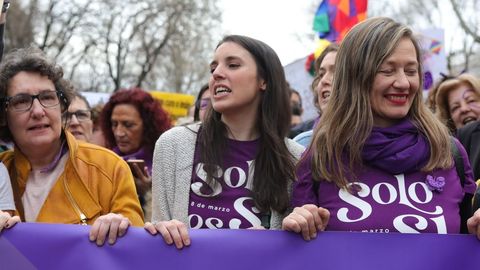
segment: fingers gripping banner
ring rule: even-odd
[[[357,233],[345,232],[325,232],[318,235],[317,239],[306,243],[298,234],[279,231],[236,230],[191,230],[190,234],[192,242],[191,246],[182,250],[166,245],[160,236],[152,236],[141,228],[130,228],[127,234],[111,246],[98,247],[87,239],[90,226],[70,225],[33,224],[25,223],[3,231],[0,235],[0,269],[230,269],[363,269],[479,269],[480,241],[472,235],[400,234]]]

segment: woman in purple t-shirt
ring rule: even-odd
[[[322,120],[316,128],[312,144],[300,162],[297,172],[298,180],[294,185],[292,204],[297,207],[283,222],[283,229],[303,234],[306,241],[316,237],[317,232],[326,230],[372,232],[431,233],[449,233],[470,232],[480,237],[480,211],[476,211],[472,218],[471,201],[475,188],[468,159],[462,146],[455,140],[452,145],[448,130],[428,109],[423,103],[422,96],[421,56],[419,46],[409,28],[388,18],[371,18],[353,27],[343,41],[337,54],[332,93],[329,105],[322,116]],[[456,147],[462,157],[466,180],[462,183],[454,165],[452,146]]]
[[[224,38],[217,47],[210,66],[211,74],[209,85],[212,103],[208,107],[203,123],[173,128],[162,135],[157,142],[154,153],[152,197],[153,207],[152,223],[146,223],[145,228],[152,234],[160,233],[168,245],[174,243],[178,249],[191,244],[187,228],[209,228],[240,229],[261,227],[276,229],[280,229],[283,218],[290,206],[289,192],[292,181],[295,177],[295,162],[300,157],[303,147],[285,138],[290,128],[290,113],[289,92],[282,65],[276,53],[263,42],[243,36],[232,35]]]

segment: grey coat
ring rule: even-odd
[[[188,226],[188,207],[194,155],[197,132],[200,126],[199,124],[194,124],[187,126],[175,127],[162,134],[156,143],[153,159],[152,178],[152,202],[153,206],[152,219],[155,222],[175,219],[184,223]],[[298,161],[304,149],[304,147],[287,138],[285,142],[289,150]],[[270,223],[271,229],[280,229],[284,216],[276,212],[272,211]],[[291,185],[288,192],[291,194]]]

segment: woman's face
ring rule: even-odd
[[[318,95],[318,103],[321,111],[324,111],[328,103],[329,98],[331,94],[333,77],[335,66],[335,58],[338,52],[333,51],[327,54],[326,54],[320,66],[318,73],[319,81],[315,89]]]
[[[375,77],[372,89],[370,93],[371,108],[373,114],[374,126],[383,127],[387,127],[393,125],[405,117],[406,117],[412,105],[415,96],[419,90],[420,81],[419,68],[416,51],[413,42],[408,38],[401,39],[391,55],[381,64],[380,68]]]
[[[88,142],[90,142],[92,136],[93,128],[93,122],[91,118],[91,112],[88,108],[86,103],[82,99],[75,97],[71,103],[68,109],[67,129],[74,135],[76,139]]]
[[[447,96],[448,100],[448,109],[452,120],[456,128],[460,128],[469,123],[475,121],[480,118],[480,98],[478,93],[469,85],[464,82],[457,87],[449,91]]]
[[[263,81],[257,77],[257,67],[254,59],[250,53],[241,46],[233,42],[225,42],[219,46],[215,52],[213,61],[210,63],[211,74],[209,85],[209,90],[212,97],[213,108],[224,115],[229,114],[246,114],[256,116],[257,109],[260,101],[260,91],[265,90],[266,86]]]
[[[38,73],[21,71],[14,76],[10,81],[7,91],[7,97],[16,97],[10,100],[7,109],[7,116],[8,126],[16,144],[23,152],[30,152],[33,150],[49,147],[60,140],[62,128],[61,107],[54,84],[47,76],[43,76]],[[41,94],[36,98],[30,104],[31,96]]]
[[[125,154],[125,155],[133,153],[139,150],[142,146],[143,128],[144,130],[143,122],[141,118],[140,114],[134,105],[130,104],[118,104],[113,109],[111,117],[112,131],[114,135],[116,144],[119,149],[121,153]]]

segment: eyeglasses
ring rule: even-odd
[[[91,111],[89,110],[78,110],[74,112],[68,112],[68,111],[64,113],[64,116],[68,122],[70,122],[72,118],[73,115],[76,115],[75,116],[79,122],[83,122],[86,121],[91,120]]]
[[[32,106],[34,99],[38,99],[40,103],[44,108],[48,108],[56,106],[60,103],[58,96],[61,93],[58,91],[53,91],[49,90],[47,91],[43,91],[36,95],[30,95],[25,93],[16,95],[12,97],[5,97],[5,105],[6,109],[18,112],[22,112],[30,110]]]

